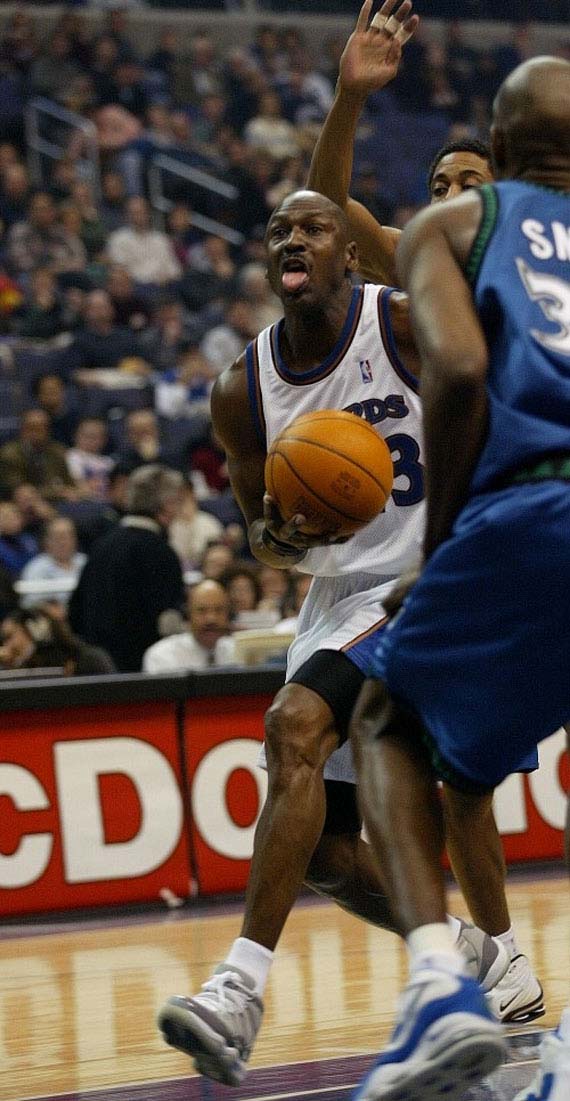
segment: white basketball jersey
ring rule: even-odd
[[[258,432],[268,448],[277,435],[301,414],[322,409],[346,410],[366,419],[387,442],[394,462],[394,486],[384,511],[346,544],[310,550],[297,569],[318,576],[334,576],[356,573],[376,574],[379,581],[396,577],[418,557],[422,543],[424,520],[421,416],[417,381],[406,369],[399,359],[393,336],[388,305],[391,289],[374,285],[355,288],[343,330],[336,346],[321,365],[303,373],[291,373],[283,362],[279,349],[279,335],[283,321],[264,330],[248,347],[246,355],[250,400]]]

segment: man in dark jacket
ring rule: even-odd
[[[184,588],[180,562],[166,540],[167,528],[177,514],[181,499],[182,475],[156,463],[139,468],[130,475],[127,514],[119,524],[95,543],[70,603],[69,617],[73,629],[89,643],[103,647],[111,656],[119,672],[140,671],[144,652],[160,638],[160,618],[165,611],[183,608]]]

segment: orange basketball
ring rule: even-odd
[[[278,435],[270,447],[265,464],[265,479],[268,492],[275,501],[284,520],[289,520],[296,514],[302,514],[308,520],[302,530],[307,534],[351,535],[370,522],[382,510],[391,491],[393,480],[393,464],[387,444],[366,421],[352,413],[333,410],[321,410],[300,416]]]

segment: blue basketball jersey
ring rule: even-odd
[[[472,281],[476,305],[489,344],[490,358],[487,385],[489,408],[488,434],[471,483],[474,491],[483,491],[550,452],[570,451],[570,195],[520,181],[507,181],[482,187],[483,220],[465,272]]]

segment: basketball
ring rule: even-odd
[[[383,508],[391,491],[393,480],[393,464],[387,444],[366,421],[352,413],[333,410],[322,410],[301,415],[279,434],[270,447],[265,464],[265,480],[268,493],[274,500],[284,520],[289,520],[296,514],[302,514],[307,521],[300,531],[309,535],[330,534],[348,537],[373,520]]]

